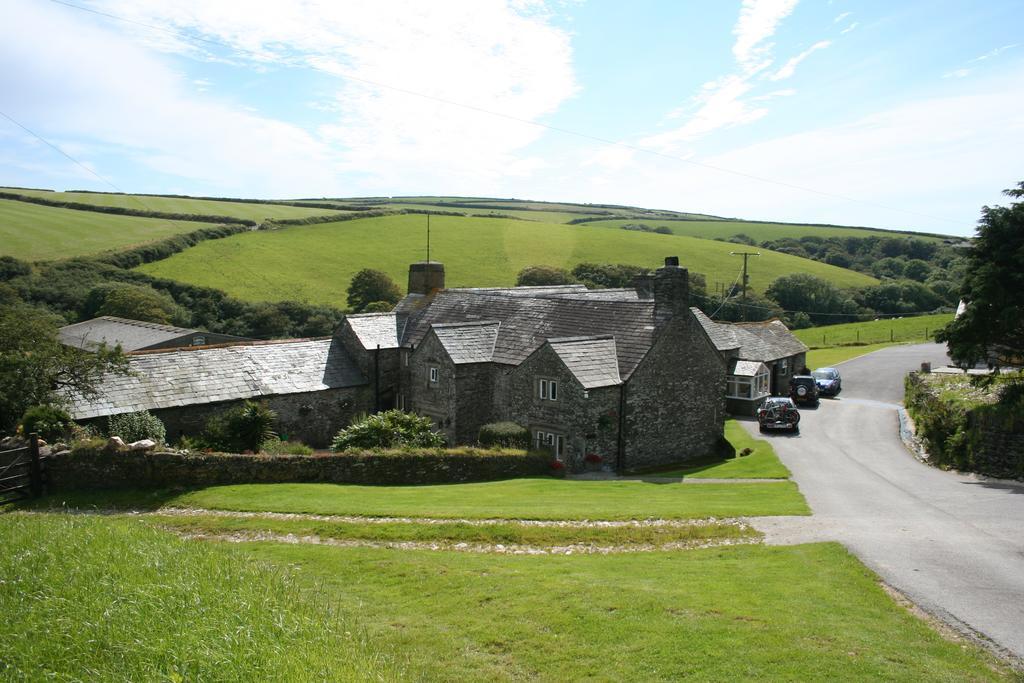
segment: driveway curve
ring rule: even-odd
[[[1024,662],[1024,484],[996,481],[939,470],[916,461],[899,439],[897,405],[902,398],[903,376],[926,360],[937,367],[948,362],[944,348],[934,343],[884,349],[839,365],[843,378],[843,391],[838,399],[823,399],[818,409],[802,409],[801,434],[768,436],[811,506],[814,517],[751,519],[751,524],[765,532],[768,543],[792,543],[831,540],[840,541],[888,583],[929,612],[965,632],[981,635],[1010,657]],[[756,423],[744,422],[744,426],[756,435]]]

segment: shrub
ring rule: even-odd
[[[261,451],[269,455],[312,455],[314,451],[313,448],[299,441],[283,441],[278,438],[272,438],[262,445]]]
[[[528,429],[513,422],[498,422],[483,425],[480,430],[478,440],[481,446],[488,447],[516,448],[529,449],[531,445],[531,437]]]
[[[69,414],[61,408],[51,405],[37,405],[27,409],[23,415],[21,421],[23,433],[27,435],[35,433],[48,442],[57,440],[65,436],[69,433],[74,422]]]
[[[192,442],[193,446],[225,452],[237,452],[248,451],[257,452],[264,443],[277,437],[272,428],[277,415],[264,403],[247,401],[242,405],[208,419],[202,436]]]
[[[546,286],[572,284],[575,279],[564,269],[556,267],[543,265],[537,265],[524,268],[517,274],[516,286]]]
[[[147,411],[142,411],[110,416],[107,422],[107,431],[110,436],[118,436],[127,443],[147,439],[162,443],[166,441],[166,429],[161,420]]]
[[[434,430],[433,422],[428,418],[397,410],[391,410],[359,419],[348,427],[338,432],[332,444],[332,450],[339,451],[354,449],[382,449],[408,447],[413,448],[422,448],[443,447],[445,438]]]

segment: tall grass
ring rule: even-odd
[[[286,570],[250,559],[234,548],[184,541],[130,519],[14,514],[0,516],[0,679],[6,680],[241,681],[268,680],[370,680],[399,678],[397,666],[373,648],[353,625],[329,604],[316,603],[295,585],[295,577]]]

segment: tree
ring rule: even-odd
[[[927,262],[921,259],[912,259],[906,262],[903,274],[906,278],[920,282],[925,282],[931,274],[932,268]]]
[[[636,277],[644,274],[647,270],[643,267],[626,264],[605,264],[584,262],[575,266],[571,272],[573,277],[591,289],[632,287]]]
[[[148,287],[123,283],[101,285],[92,289],[86,299],[85,312],[88,317],[103,316],[112,316],[162,324],[178,323],[187,324],[188,314],[168,295]]]
[[[0,431],[10,431],[29,406],[63,404],[67,391],[73,391],[86,398],[95,397],[100,380],[107,373],[127,373],[127,361],[119,347],[112,349],[102,346],[93,353],[60,344],[57,337],[57,327],[64,323],[60,318],[25,305],[0,307]]]
[[[572,284],[574,280],[570,273],[564,269],[552,266],[540,265],[526,267],[518,273],[516,286],[525,286],[562,285],[568,284]]]
[[[363,312],[370,303],[383,301],[395,305],[402,297],[401,291],[395,282],[384,272],[372,269],[362,269],[354,276],[349,287],[347,301],[350,308],[355,312]]]
[[[788,312],[806,312],[814,324],[825,324],[842,322],[853,319],[858,311],[855,303],[843,292],[828,281],[806,273],[798,273],[777,278],[767,289],[766,294]]]
[[[935,335],[938,341],[947,343],[951,357],[958,362],[970,364],[988,358],[1001,365],[1019,363],[1024,356],[1024,272],[1020,265],[1024,262],[1024,202],[1017,201],[1007,206],[983,207],[974,243],[966,255],[967,266],[960,291],[966,304],[966,311]],[[1016,188],[1006,190],[1003,194],[1018,199],[1024,197],[1024,182],[1019,182]]]

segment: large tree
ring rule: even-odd
[[[350,308],[355,312],[363,312],[372,302],[385,302],[392,305],[397,304],[401,297],[401,291],[395,282],[384,272],[372,269],[363,269],[354,276],[349,287],[347,302]]]
[[[958,362],[970,364],[985,359],[990,359],[1001,365],[1019,363],[1024,357],[1024,242],[1024,202],[1017,201],[1007,206],[983,207],[975,240],[966,255],[967,265],[961,287],[961,294],[967,305],[964,312],[936,335],[938,341],[947,343],[951,357]],[[1024,182],[1019,182],[1016,188],[1005,190],[1003,194],[1018,199],[1024,197]]]
[[[858,309],[856,303],[845,293],[826,280],[806,273],[796,273],[778,278],[769,287],[766,292],[768,297],[779,304],[788,313],[806,313],[814,324],[831,324],[855,319]]]
[[[0,432],[11,431],[27,408],[36,405],[61,403],[67,391],[74,391],[87,397],[95,395],[98,384],[103,375],[109,372],[127,372],[127,362],[119,347],[111,349],[104,346],[91,353],[60,344],[57,337],[57,329],[62,321],[57,317],[28,306],[19,305],[0,307]]]

